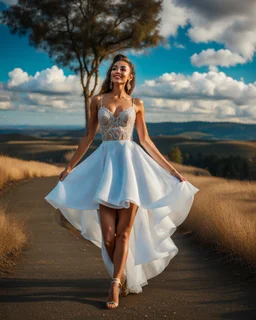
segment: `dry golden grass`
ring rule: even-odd
[[[9,211],[7,215],[6,208],[0,208],[0,272],[8,272],[15,264],[17,258],[27,244],[28,239],[26,230],[25,229],[25,222],[17,220],[17,217],[13,217]],[[64,168],[36,161],[26,161],[6,156],[0,156],[0,189],[3,193],[3,189],[12,185],[21,180],[37,177],[54,176],[59,174]]]
[[[187,178],[188,181],[187,175],[194,176],[210,176],[211,178],[211,175],[209,171],[205,169],[196,167],[189,165],[184,165],[173,162],[169,160],[168,156],[165,156],[166,158],[176,170]]]
[[[4,187],[12,182],[21,180],[26,179],[37,177],[54,176],[59,174],[65,167],[57,167],[57,166],[36,161],[26,161],[19,159],[2,155],[0,155],[0,190],[4,188]]]
[[[14,218],[9,211],[7,215],[5,208],[0,207],[0,235],[1,233],[0,242],[0,269],[1,273],[8,273],[11,268],[15,265],[18,257],[24,248],[26,248],[28,243],[28,239],[26,227],[24,221],[18,220],[16,216]]]
[[[229,180],[221,178],[211,177],[192,177],[186,176],[189,181],[200,189],[195,198],[191,212],[184,223],[186,228],[194,232],[196,236],[202,243],[214,245],[218,252],[223,253],[232,260],[241,260],[241,262],[247,262],[249,266],[256,267],[256,248],[255,244],[256,234],[256,182]]]

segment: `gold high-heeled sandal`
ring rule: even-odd
[[[108,309],[113,309],[118,307],[119,303],[116,302],[112,300],[113,301],[110,301],[106,302],[106,306]],[[120,295],[120,289],[122,284],[121,283],[120,279],[118,278],[112,278],[111,284],[115,282],[118,282],[119,286],[119,294],[117,295]],[[111,307],[109,308],[109,304],[113,304],[116,306],[113,308]]]

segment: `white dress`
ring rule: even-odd
[[[101,106],[98,111],[98,118],[102,141],[98,148],[70,172],[63,181],[59,181],[54,188],[45,198],[54,208],[59,209],[69,222],[76,228],[81,231],[82,236],[92,242],[101,249],[102,259],[111,278],[113,274],[113,264],[109,257],[104,244],[100,225],[99,208],[100,203],[112,208],[129,208],[131,202],[139,206],[129,240],[129,250],[125,268],[128,287],[132,293],[142,292],[142,287],[148,284],[147,280],[160,274],[167,266],[172,258],[177,254],[178,250],[170,236],[174,233],[176,229],[186,218],[191,208],[195,194],[200,190],[187,181],[181,182],[161,166],[138,145],[133,139],[133,132],[136,115],[133,103],[131,107],[125,109],[116,116],[102,104],[101,98]]]

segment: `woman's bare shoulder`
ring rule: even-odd
[[[97,111],[99,109],[100,105],[100,101],[103,95],[104,94],[99,93],[99,94],[94,95],[91,100],[92,101],[95,103]]]
[[[94,99],[97,101],[98,101],[102,98],[103,94],[100,93],[95,95],[91,98]]]
[[[137,97],[135,98],[134,99],[134,103],[136,110],[136,112],[140,111],[144,109],[144,104],[143,100]]]

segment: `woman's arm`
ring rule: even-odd
[[[181,176],[178,172],[165,158],[159,151],[149,136],[145,121],[145,113],[143,100],[136,98],[136,107],[137,105],[139,109],[137,112],[136,117],[136,121],[135,123],[139,138],[140,142],[140,143],[154,160],[161,166],[171,173],[174,176],[178,178],[183,181],[187,179]]]
[[[80,140],[79,145],[66,168],[67,171],[71,171],[79,161],[86,152],[90,146],[92,142],[93,141],[98,128],[97,106],[97,103],[99,99],[99,95],[96,95],[92,97],[90,105],[90,117],[88,123],[88,125],[86,125],[86,131],[84,135]]]

